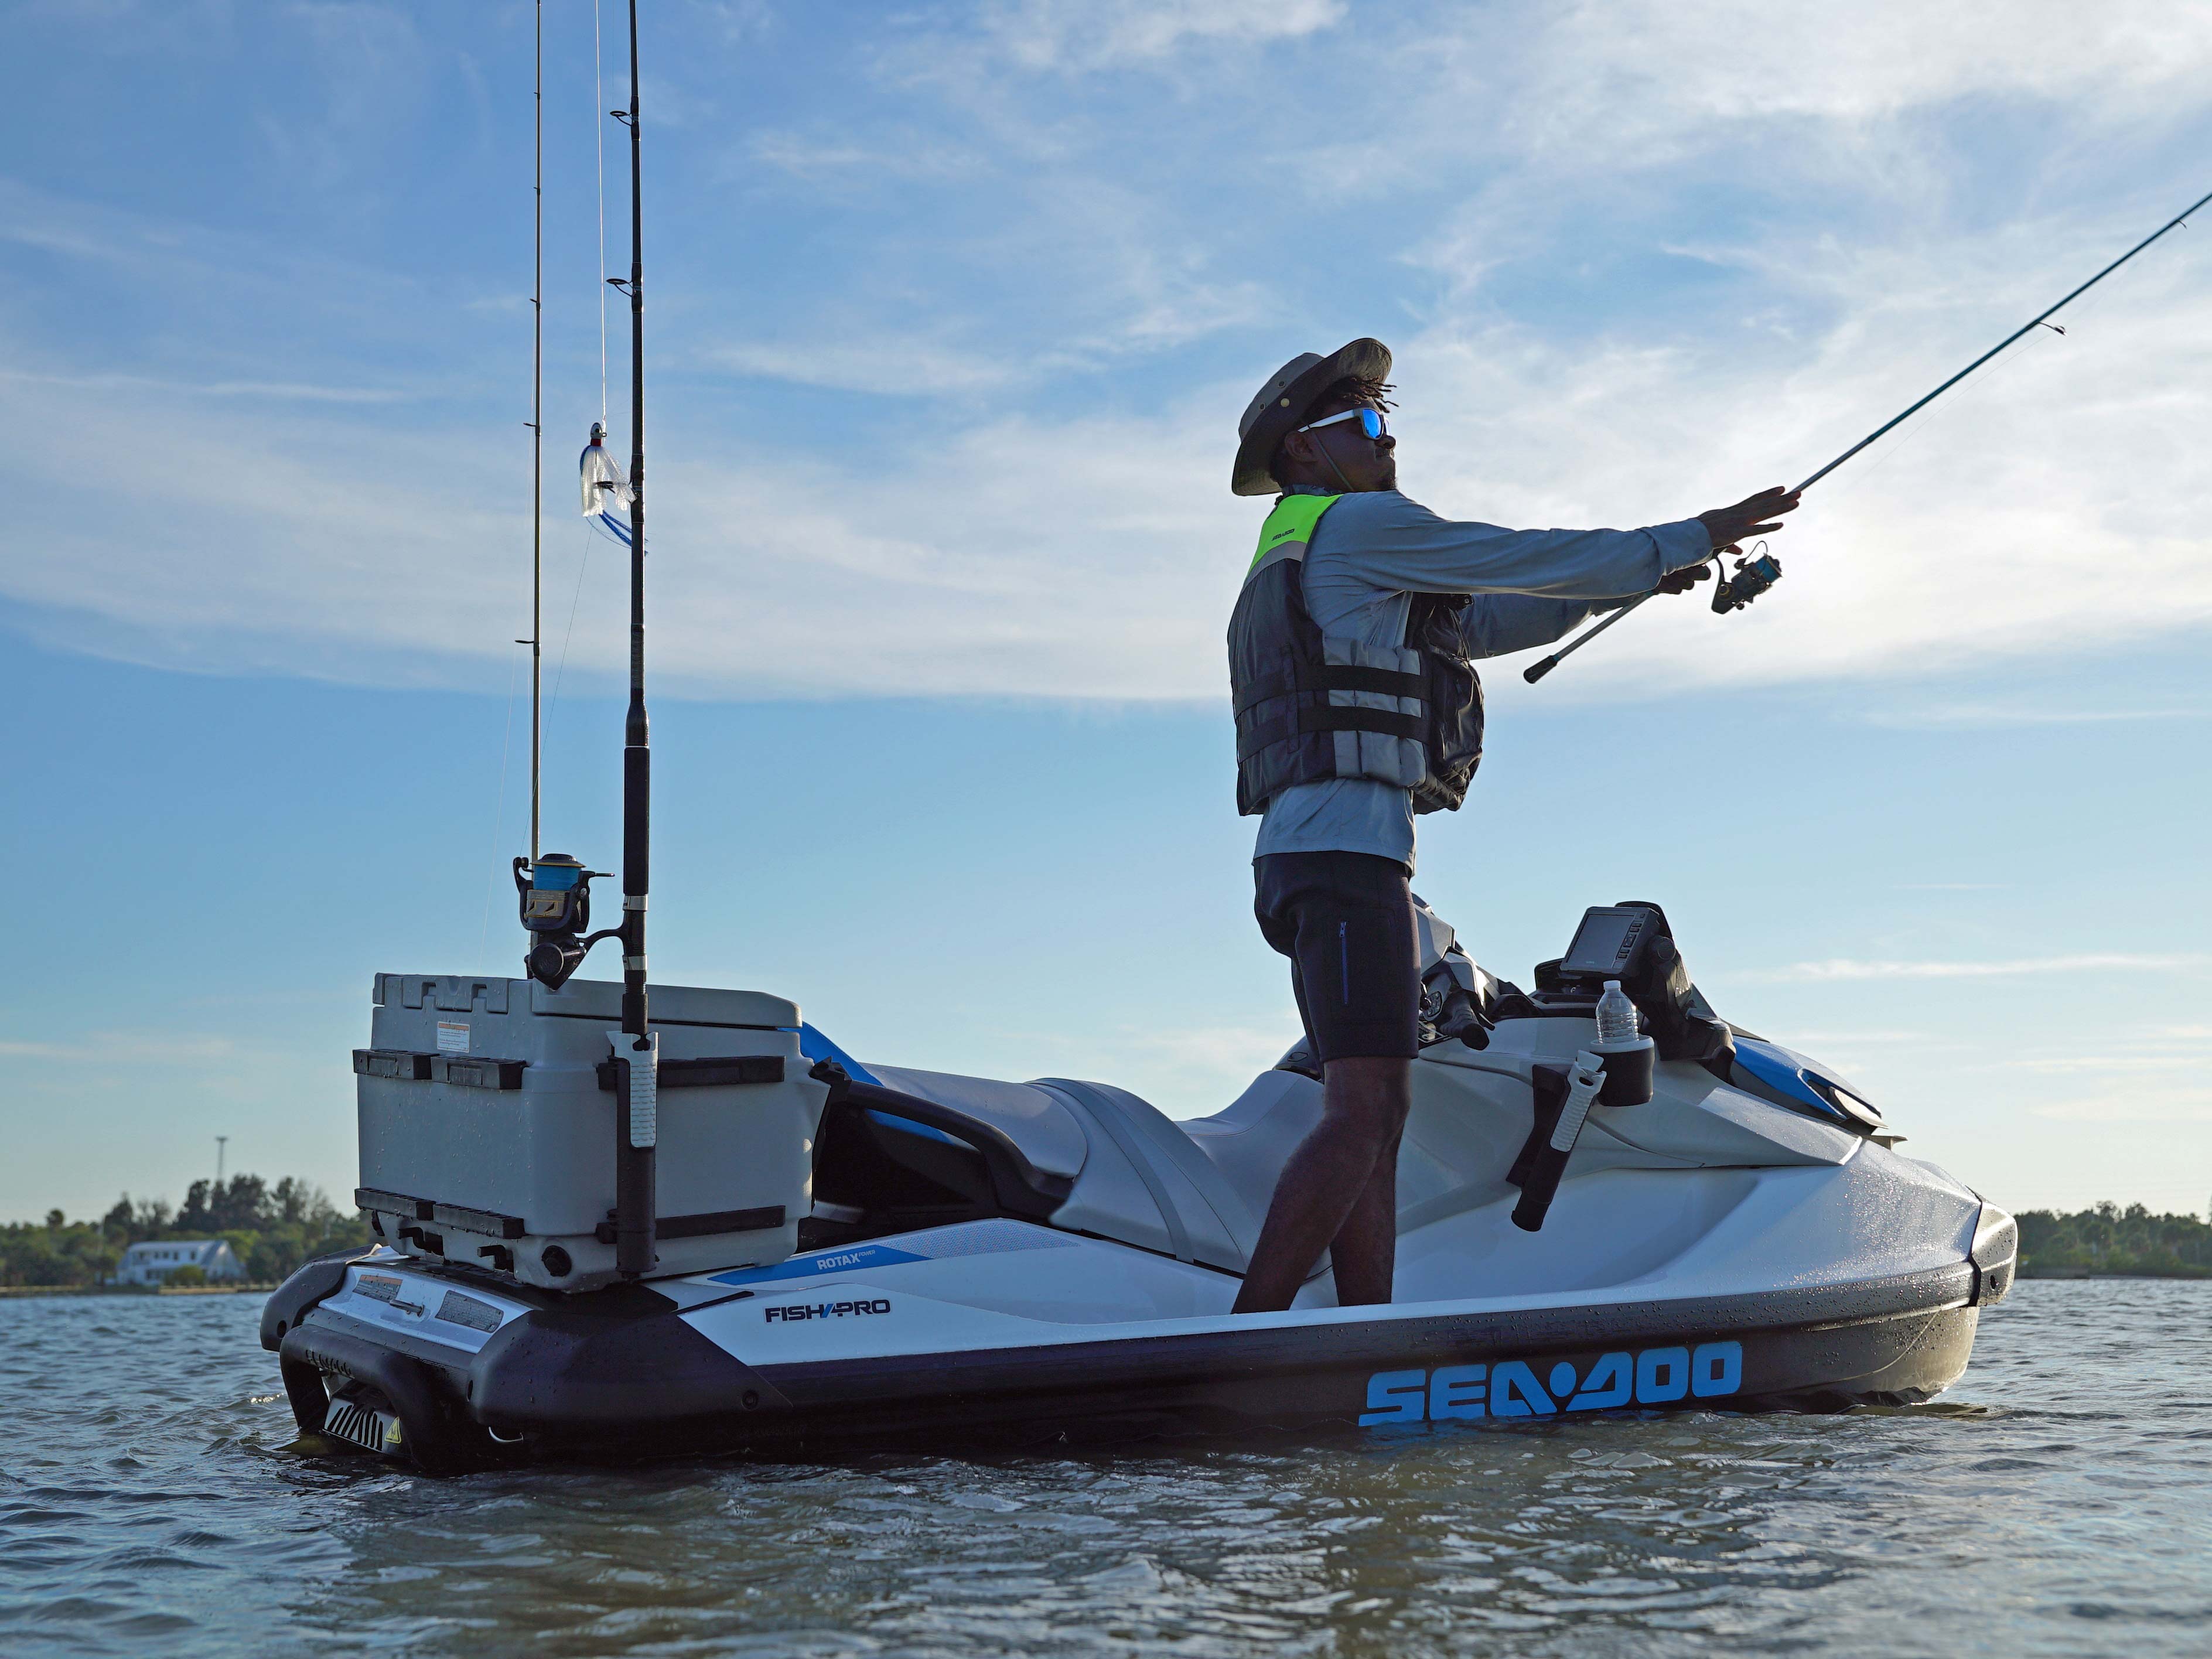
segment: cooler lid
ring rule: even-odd
[[[686,1024],[732,1028],[795,1030],[801,1022],[794,1001],[756,991],[648,984],[648,1016],[651,1025]],[[527,985],[532,1013],[592,1019],[611,1024],[619,1021],[622,986],[617,982],[574,979],[554,991],[534,981],[514,981],[518,988]]]

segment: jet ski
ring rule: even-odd
[[[1319,1116],[1317,1069],[1297,1047],[1214,1116],[1178,1121],[1112,1084],[1063,1079],[1011,1082],[855,1060],[769,994],[654,986],[658,1169],[651,1270],[622,1272],[616,1162],[619,985],[392,974],[376,976],[371,1048],[355,1051],[363,1188],[374,1248],[305,1265],[269,1301],[263,1325],[301,1430],[440,1474],[543,1459],[823,1454],[887,1445],[1018,1443],[1278,1431],[1391,1432],[1440,1422],[1528,1422],[1594,1412],[1819,1410],[1927,1401],[1966,1369],[1980,1312],[2009,1290],[2017,1245],[2014,1220],[1941,1168],[1903,1155],[1877,1108],[1832,1069],[1718,1018],[1689,980],[1660,906],[1596,906],[1526,993],[1474,964],[1443,922],[1424,910],[1425,1019],[1400,1160],[1396,1299],[1388,1306],[1337,1307],[1325,1255],[1287,1313],[1232,1317],[1230,1310],[1284,1160]],[[1632,997],[1634,1030],[1607,1055],[1599,1016],[1607,994]]]
[[[1526,1423],[1600,1412],[1838,1408],[1929,1399],[1965,1370],[1980,1313],[2010,1287],[2015,1224],[1942,1169],[1900,1154],[1879,1109],[1832,1069],[1723,1020],[1696,988],[1662,908],[1644,901],[1591,908],[1526,991],[1478,966],[1440,917],[1421,911],[1425,1026],[1399,1161],[1395,1300],[1340,1308],[1324,1256],[1285,1313],[1230,1312],[1285,1160],[1320,1115],[1319,1069],[1296,1047],[1213,1116],[1179,1122],[1112,1084],[1057,1078],[1013,1083],[854,1060],[770,993],[648,983],[649,724],[646,714],[642,212],[632,200],[632,464],[616,471],[596,429],[581,465],[582,499],[630,552],[629,703],[624,727],[622,923],[590,931],[592,870],[538,847],[538,641],[533,635],[531,852],[514,860],[526,975],[376,975],[368,1046],[354,1051],[362,1209],[374,1246],[304,1265],[268,1301],[261,1328],[302,1433],[444,1474],[553,1458],[823,1454],[870,1444],[1029,1443],[1191,1433],[1395,1433],[1441,1423]],[[575,977],[594,944],[620,940],[621,982]],[[640,178],[635,0],[627,135]]]

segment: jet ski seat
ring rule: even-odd
[[[1266,1199],[1255,1212],[1239,1190],[1173,1121],[1128,1091],[1102,1084],[1050,1078],[1025,1085],[872,1065],[868,1069],[886,1091],[932,1103],[951,1120],[966,1119],[973,1137],[1012,1143],[1025,1163],[1066,1193],[1048,1217],[1051,1226],[1112,1239],[1227,1272],[1243,1273],[1256,1241]]]
[[[1279,1176],[1291,1152],[1321,1120],[1322,1084],[1307,1075],[1284,1068],[1261,1073],[1235,1102],[1211,1117],[1184,1121],[1176,1126],[1238,1195],[1249,1212],[1265,1218]]]
[[[930,1120],[970,1146],[988,1149],[1002,1169],[1019,1171],[1018,1191],[1001,1182],[999,1212],[1134,1245],[1240,1274],[1245,1270],[1286,1159],[1321,1119],[1322,1086],[1302,1073],[1279,1068],[1261,1073],[1234,1103],[1208,1118],[1173,1121],[1134,1094],[1108,1085],[1051,1078],[1023,1084],[876,1066],[884,1102],[927,1103]],[[1512,1196],[1504,1175],[1525,1130],[1526,1117],[1478,1133],[1465,1112],[1411,1123],[1398,1172],[1401,1231]],[[1329,1266],[1324,1251],[1307,1278],[1318,1278]]]

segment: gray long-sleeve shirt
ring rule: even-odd
[[[1705,527],[1696,519],[1637,531],[1509,530],[1476,522],[1448,521],[1395,490],[1344,494],[1319,520],[1304,559],[1303,589],[1308,610],[1322,632],[1382,647],[1402,644],[1413,592],[1472,593],[1462,615],[1461,631],[1470,657],[1480,659],[1548,644],[1564,636],[1600,610],[1650,591],[1663,574],[1705,559],[1712,550]],[[1376,854],[1413,866],[1415,840],[1411,793],[1395,785],[1364,779],[1336,779],[1295,786],[1276,794],[1265,810],[1254,854],[1340,850]]]

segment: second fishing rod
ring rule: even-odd
[[[1802,492],[1846,463],[2037,328],[2049,325],[2049,319],[2212,202],[2212,192],[2208,192],[2121,256],[1933,389],[1805,478],[1780,498],[1789,511]],[[1775,584],[1782,574],[1778,560],[1754,550],[1753,556],[1737,557],[1735,573],[1720,583],[1712,608],[1722,613],[1741,608]],[[1647,593],[1628,603],[1557,651],[1524,669],[1522,678],[1533,685],[1563,661],[1626,617],[1654,595]],[[1709,557],[1717,562],[1732,549],[1717,547]]]

